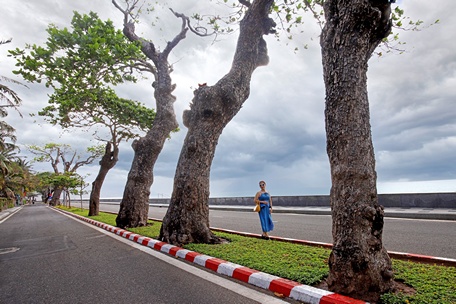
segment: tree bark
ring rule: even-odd
[[[165,140],[169,137],[170,133],[178,127],[173,105],[176,99],[172,94],[175,88],[170,76],[172,69],[168,62],[168,56],[172,49],[186,36],[187,29],[185,26],[185,19],[180,33],[170,42],[167,45],[163,52],[158,52],[152,42],[148,42],[135,35],[134,22],[129,22],[124,25],[124,34],[132,41],[142,41],[142,50],[147,57],[153,61],[155,81],[152,85],[155,88],[154,95],[156,102],[156,114],[155,119],[151,128],[144,137],[134,141],[132,145],[135,154],[124,191],[118,215],[116,219],[116,225],[122,228],[143,226],[147,225],[148,217],[150,188],[153,182],[153,167],[164,145]]]
[[[389,291],[392,287],[393,277],[391,261],[382,243],[383,217],[383,207],[378,204],[374,151],[372,142],[367,87],[368,60],[383,38],[389,34],[391,29],[391,12],[389,0],[329,0],[324,3],[326,23],[321,36],[322,57],[326,95],[325,117],[327,138],[327,149],[331,170],[332,186],[330,194],[332,217],[333,248],[329,260],[330,272],[327,281],[329,289],[336,292],[369,301],[377,301],[382,293]]]
[[[61,187],[56,187],[54,190],[51,201],[48,203],[52,206],[56,206],[60,205],[60,197],[63,190]]]
[[[100,165],[99,173],[92,184],[92,190],[90,195],[89,206],[89,212],[88,216],[94,216],[99,215],[99,211],[100,195],[102,186],[106,176],[110,170],[115,166],[118,160],[118,155],[119,151],[117,143],[113,144],[112,145],[109,141],[106,145],[105,152],[102,158],[99,163]]]
[[[152,127],[148,133],[143,137],[133,142],[132,146],[135,154],[124,191],[118,215],[116,219],[116,225],[123,228],[130,227],[147,226],[148,216],[150,188],[153,182],[153,167],[163,147],[166,140],[171,132],[178,127],[172,104],[174,103],[175,98],[171,93],[173,89],[169,86],[166,94],[163,89],[155,93],[157,104],[156,118]],[[159,102],[170,106],[167,107],[158,106]],[[169,85],[172,78],[168,77]]]
[[[210,169],[218,140],[224,128],[238,112],[249,95],[251,76],[256,68],[268,63],[267,47],[263,36],[272,32],[275,24],[268,16],[270,7],[274,1],[268,0],[256,0],[251,4],[247,3],[249,7],[240,25],[240,32],[231,70],[213,86],[201,85],[194,93],[194,97],[190,109],[185,111],[183,115],[183,121],[188,130],[176,169],[173,192],[168,210],[163,220],[159,238],[166,242],[180,246],[191,242],[202,243],[217,243],[221,241],[210,231],[208,201],[209,195]]]

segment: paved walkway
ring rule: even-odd
[[[11,208],[1,211],[0,214],[0,223],[7,218],[21,209],[24,206],[19,206]]]

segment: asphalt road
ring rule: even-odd
[[[75,220],[41,204],[24,207],[0,225],[0,303],[199,303],[285,303],[263,292],[206,271],[138,244],[134,243],[90,225]]]
[[[385,218],[385,223],[383,237],[385,248],[389,251],[418,254],[456,259],[456,221],[429,220]],[[288,214],[276,213],[273,217],[275,228],[271,235],[317,242],[332,243],[331,226],[331,217],[327,215]],[[210,210],[210,227],[229,229],[242,232],[261,233],[261,229],[257,213],[251,212],[226,211]],[[149,216],[158,219],[162,219],[168,208],[150,207]],[[115,205],[101,204],[100,209],[105,211],[118,212],[119,206]]]

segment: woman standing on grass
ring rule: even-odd
[[[268,232],[273,230],[274,226],[271,215],[272,211],[272,198],[265,188],[267,184],[263,181],[258,182],[261,190],[256,193],[254,200],[255,204],[259,204],[260,206],[259,216],[262,229],[263,232],[261,237],[264,239],[269,239]]]

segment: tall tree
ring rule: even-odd
[[[381,294],[391,289],[393,285],[393,275],[391,261],[383,245],[382,237],[384,210],[378,203],[374,152],[371,134],[367,85],[368,61],[378,45],[390,33],[392,24],[390,1],[386,0],[327,0],[323,3],[326,22],[320,40],[321,45],[326,98],[325,116],[327,140],[327,151],[330,163],[332,184],[330,195],[332,218],[333,247],[329,260],[330,272],[327,281],[330,290],[346,295],[376,302]]]
[[[72,149],[70,145],[53,143],[49,143],[42,146],[33,145],[27,146],[30,152],[37,156],[32,161],[39,162],[49,162],[51,165],[55,174],[67,174],[76,173],[77,169],[85,165],[89,165],[95,160],[104,154],[104,146],[87,147],[85,155],[79,153]],[[60,202],[60,197],[64,188],[62,183],[57,183],[50,205],[58,205]]]
[[[7,123],[3,119],[0,122],[0,197],[7,197],[11,199],[14,197],[14,192],[19,189],[17,185],[25,185],[24,181],[29,175],[29,171],[20,166],[23,162],[20,158],[16,156],[15,151],[19,149],[15,144],[16,141],[15,128]],[[18,109],[22,102],[21,99],[15,91],[5,84],[8,83],[23,85],[20,82],[4,76],[0,76],[0,118],[7,117],[8,113],[7,108],[13,107],[19,114],[21,118],[23,116]],[[0,41],[0,45],[9,43],[12,39]]]
[[[7,82],[10,83],[22,85],[21,83],[10,78],[4,76],[0,76],[0,117],[6,117],[8,113],[6,109],[10,107],[14,108],[19,114],[22,118],[22,115],[17,108],[21,105],[22,101],[21,99],[15,91],[6,85]],[[11,125],[2,120],[0,123],[0,152],[5,150],[14,149],[14,142],[16,141],[15,130]],[[0,41],[0,45],[6,44],[12,41],[10,39],[8,40]]]
[[[273,0],[255,0],[251,2],[245,1],[239,1],[248,8],[240,24],[240,32],[234,57],[230,71],[213,86],[201,85],[194,93],[194,97],[190,106],[190,110],[186,110],[183,115],[184,124],[188,129],[176,170],[174,181],[174,186],[169,208],[163,220],[159,238],[169,243],[180,245],[192,242],[215,243],[221,241],[210,231],[208,202],[209,194],[210,170],[218,140],[224,128],[238,112],[249,95],[251,77],[257,67],[267,65],[269,61],[266,42],[262,37],[273,32],[275,24],[269,16]]]
[[[50,96],[49,105],[37,113],[53,124],[58,124],[64,128],[74,127],[87,129],[95,126],[102,126],[101,134],[95,130],[95,137],[99,140],[106,142],[105,152],[100,162],[99,172],[92,184],[92,190],[90,196],[89,215],[97,215],[99,211],[99,201],[102,185],[109,170],[115,166],[118,160],[119,143],[137,137],[151,127],[155,116],[155,111],[131,100],[119,98],[109,86],[116,85],[125,81],[136,81],[133,71],[150,71],[151,67],[137,44],[129,42],[120,30],[116,30],[111,21],[101,21],[94,12],[84,15],[74,12],[70,29],[60,29],[54,25],[50,25],[47,30],[49,36],[44,47],[35,45],[27,46],[29,53],[18,49],[9,51],[17,60],[17,65],[21,68],[14,73],[21,74],[27,81],[38,82],[45,81],[47,86],[54,88],[54,93]]]
[[[154,81],[152,85],[154,89],[154,96],[156,103],[156,115],[154,123],[146,135],[133,142],[132,146],[135,153],[128,177],[116,222],[118,227],[132,227],[143,226],[147,224],[148,216],[150,188],[153,182],[153,168],[166,140],[172,131],[178,128],[173,105],[176,99],[172,94],[175,88],[170,76],[172,68],[168,61],[168,57],[171,51],[184,39],[189,28],[188,20],[185,16],[175,13],[175,16],[181,18],[182,22],[180,32],[170,41],[166,45],[161,52],[153,41],[138,36],[135,32],[135,12],[140,9],[138,0],[130,1],[125,1],[126,8],[122,8],[116,1],[112,0],[114,6],[123,13],[123,33],[132,41],[140,43],[142,51],[153,63]]]
[[[9,107],[13,107],[19,114],[22,118],[22,114],[19,112],[18,107],[22,102],[21,98],[17,94],[17,93],[6,85],[5,82],[22,85],[21,83],[10,78],[4,76],[0,76],[0,100],[3,104],[0,104],[0,115],[4,118],[7,114],[5,108]],[[7,39],[9,40],[4,40],[0,41],[0,45],[6,44],[12,41],[12,39]]]

